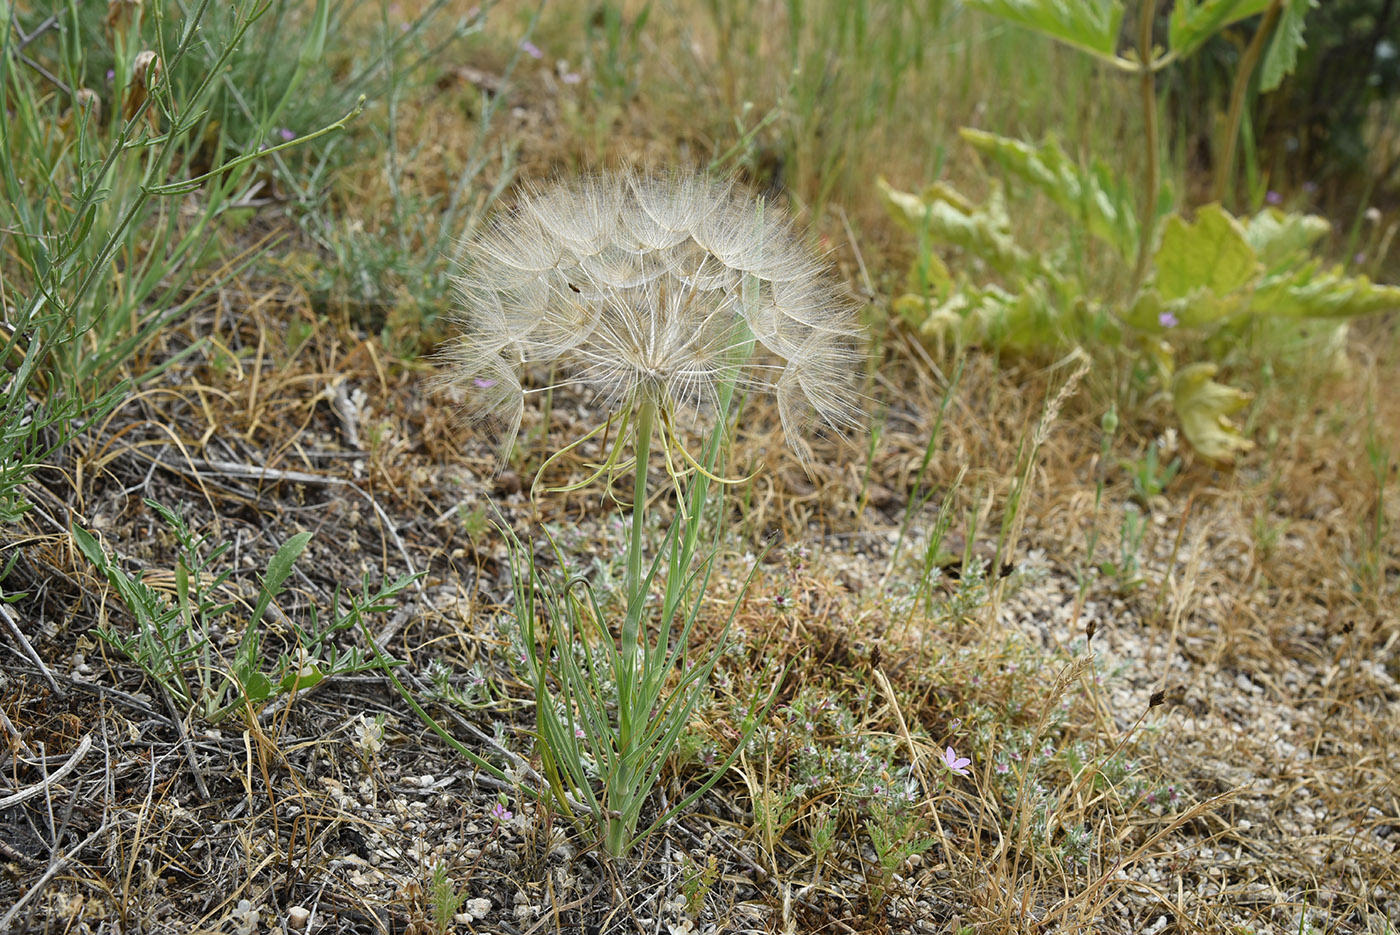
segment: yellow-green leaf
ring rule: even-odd
[[[983,259],[1000,273],[1022,275],[1034,266],[1032,258],[1015,243],[1008,231],[1005,219],[984,208],[971,212],[956,204],[938,187],[933,187],[918,195],[893,189],[882,176],[875,180],[882,203],[896,222],[911,232],[925,231],[933,240],[959,247]]]
[[[1138,222],[1130,193],[1118,184],[1106,167],[1082,168],[1068,157],[1052,137],[1037,146],[971,128],[965,128],[959,132],[963,139],[980,153],[994,160],[1007,171],[1030,183],[1069,215],[1083,222],[1088,231],[1110,245],[1124,257],[1135,256],[1138,240]]]
[[[1266,93],[1277,89],[1284,77],[1293,71],[1297,63],[1298,52],[1305,46],[1304,35],[1305,18],[1308,10],[1316,5],[1315,0],[1286,0],[1268,50],[1260,67],[1259,90]]]
[[[935,253],[928,251],[913,261],[907,280],[907,286],[912,293],[923,294],[940,300],[946,297],[954,287],[954,281],[952,275],[944,261]]]
[[[1125,323],[1141,331],[1163,334],[1182,328],[1198,328],[1216,323],[1244,308],[1248,294],[1241,292],[1220,296],[1205,287],[1197,287],[1186,295],[1167,302],[1156,288],[1142,290],[1124,316]]]
[[[1254,298],[1253,307],[1258,314],[1298,318],[1350,318],[1400,309],[1400,286],[1377,284],[1365,276],[1347,276],[1340,266],[1324,272],[1319,270],[1319,263],[1312,262],[1286,275],[1263,283]]]
[[[1182,426],[1183,433],[1200,455],[1218,462],[1231,463],[1237,454],[1252,449],[1253,443],[1242,436],[1228,416],[1240,410],[1249,403],[1251,395],[1241,390],[1212,380],[1218,369],[1214,363],[1203,362],[1190,365],[1177,372],[1173,380],[1172,390],[1174,407]]]
[[[1170,302],[1190,295],[1203,286],[1221,298],[1250,284],[1260,274],[1258,256],[1247,240],[1242,225],[1218,205],[1212,204],[1198,209],[1194,223],[1186,222],[1177,213],[1169,216],[1164,226],[1160,245],[1155,256],[1155,286],[1165,301]]]
[[[1103,56],[1114,55],[1124,11],[1120,0],[966,0],[967,5],[1044,34],[1072,46]]]
[[[1320,216],[1284,212],[1276,208],[1268,208],[1244,221],[1246,238],[1266,267],[1271,270],[1283,265],[1291,265],[1306,255],[1316,243],[1330,232],[1331,224]]]

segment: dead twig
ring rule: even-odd
[[[63,765],[52,773],[47,775],[43,781],[0,800],[0,811],[4,811],[46,792],[51,787],[56,784],[73,771],[90,750],[92,745],[91,734],[87,734],[81,740],[78,747]],[[6,927],[0,923],[0,931]]]
[[[61,697],[66,694],[27,638],[18,626],[18,620],[8,604],[0,603],[0,619],[4,620],[7,628],[22,650],[25,657],[34,664],[49,684],[54,693]]]

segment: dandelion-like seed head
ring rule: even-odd
[[[728,183],[697,174],[650,176],[629,172],[596,175],[528,190],[511,212],[503,213],[464,246],[464,270],[457,282],[464,309],[459,317],[463,334],[450,353],[454,366],[450,379],[466,388],[470,414],[499,424],[503,454],[517,435],[524,410],[523,370],[532,365],[557,363],[560,384],[591,386],[611,414],[651,401],[669,419],[713,411],[724,386],[774,392],[787,441],[804,460],[809,455],[801,436],[818,422],[842,430],[856,421],[864,340],[853,303],[839,295],[822,260],[810,251],[786,217],[771,204],[747,198]]]

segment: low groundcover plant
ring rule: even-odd
[[[856,422],[865,349],[855,310],[793,227],[772,205],[746,198],[733,185],[701,175],[611,173],[527,191],[516,205],[466,245],[461,338],[450,352],[451,378],[465,388],[470,413],[498,430],[502,460],[508,459],[524,413],[525,380],[532,365],[548,365],[554,381],[546,390],[570,385],[593,392],[602,423],[553,457],[599,435],[613,441],[588,480],[558,489],[571,490],[633,471],[631,521],[618,643],[613,642],[604,603],[581,576],[554,585],[538,572],[528,549],[515,540],[515,617],[523,643],[525,672],[536,691],[537,722],[545,775],[566,814],[579,802],[594,816],[607,851],[617,856],[704,792],[720,773],[637,835],[639,813],[669,754],[696,709],[725,637],[697,664],[685,651],[713,565],[719,536],[706,550],[698,547],[704,516],[714,511],[725,456],[730,407],[736,393],[773,391],[787,440],[805,464],[813,456],[801,433],[819,423],[840,430]],[[678,492],[675,517],[648,564],[645,541],[648,472],[654,453]],[[684,426],[712,425],[698,456],[686,448]],[[662,588],[660,604],[647,601],[654,582]],[[667,690],[668,674],[680,669],[679,682]]]

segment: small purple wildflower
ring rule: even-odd
[[[1277,206],[1283,204],[1283,196],[1278,192],[1270,189],[1266,194],[1266,203],[1270,205]]]
[[[543,57],[543,52],[530,40],[526,39],[521,41],[519,47],[523,51],[532,58],[538,60]]]
[[[495,386],[497,381],[491,379],[478,377],[473,379],[473,385],[480,389],[486,389]]]
[[[115,73],[114,69],[108,69],[106,73],[106,79],[109,83],[113,81],[115,77]]]
[[[278,134],[283,141],[289,142],[297,137],[297,134],[289,128],[283,127],[278,130]]]
[[[995,769],[998,774],[1004,774],[1008,773],[1010,768],[1008,764],[1004,762],[999,762],[995,765]]]
[[[1168,329],[1176,327],[1179,323],[1177,316],[1172,311],[1162,311],[1157,318],[1160,326]]]
[[[962,757],[958,757],[953,748],[950,745],[941,756],[941,760],[946,767],[953,772],[963,776],[968,776],[969,772],[966,768],[971,762],[970,758]]]
[[[490,813],[492,818],[500,822],[509,821],[514,817],[512,812],[502,803],[498,801],[493,806]]]

